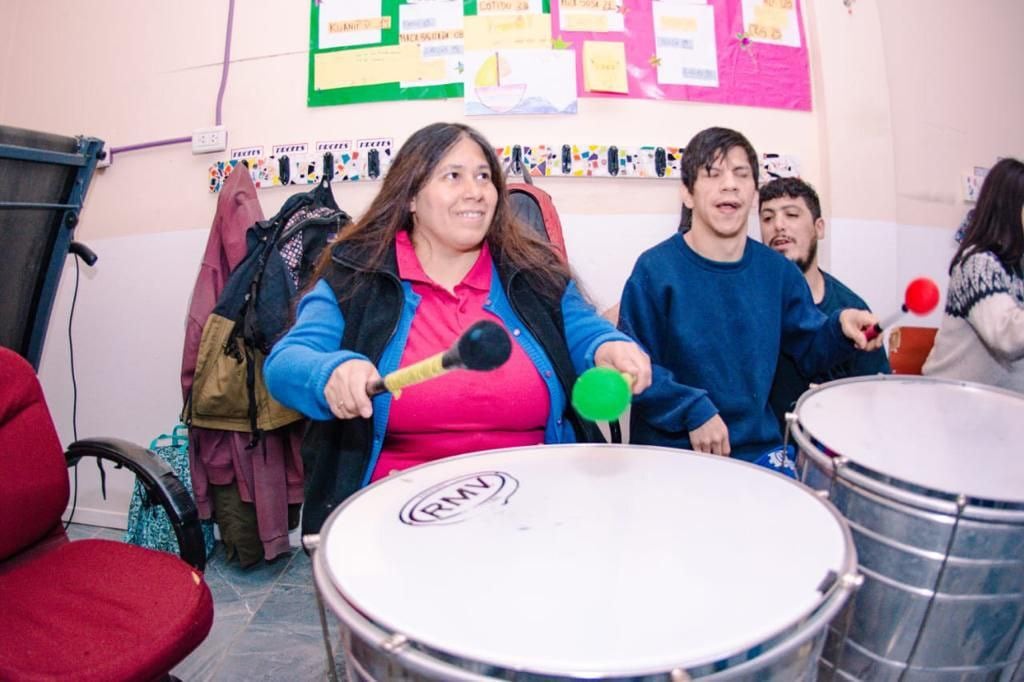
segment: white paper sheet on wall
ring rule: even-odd
[[[435,1],[399,5],[399,28],[400,42],[410,42],[418,44],[422,63],[440,62],[444,66],[438,70],[444,75],[439,79],[424,79],[413,82],[401,81],[401,87],[438,85],[462,81],[463,63],[463,6],[461,2]]]
[[[658,82],[664,84],[718,87],[719,81],[715,32],[715,18],[713,6],[680,0],[663,0],[652,5],[657,56],[659,60],[657,70]]]
[[[575,78],[575,52],[568,50],[514,50],[473,51],[466,53],[464,108],[466,115],[535,114],[575,114],[577,110],[577,96]]]

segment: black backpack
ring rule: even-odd
[[[247,254],[230,275],[204,327],[197,356],[194,382],[183,413],[184,422],[194,426],[252,433],[251,445],[257,443],[263,431],[278,428],[303,418],[300,414],[278,403],[267,392],[262,376],[262,362],[277,339],[288,329],[296,296],[307,284],[319,255],[326,245],[351,219],[335,202],[328,183],[321,183],[312,192],[291,196],[273,218],[255,223],[247,232]]]
[[[507,182],[510,203],[514,216],[537,233],[543,239],[550,242],[563,261],[568,262],[560,220],[552,198],[547,192],[534,185],[530,176],[524,168],[523,182]]]

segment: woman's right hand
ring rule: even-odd
[[[369,418],[373,413],[372,402],[367,393],[367,386],[381,376],[374,365],[367,360],[351,359],[342,363],[333,371],[324,388],[324,396],[332,413],[340,419],[350,419],[358,417]]]

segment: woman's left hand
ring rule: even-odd
[[[596,350],[594,357],[595,366],[610,367],[631,377],[631,388],[634,395],[639,394],[651,384],[652,374],[650,358],[636,343],[621,341],[609,341],[600,345]]]

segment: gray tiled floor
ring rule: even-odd
[[[248,569],[241,569],[236,562],[226,563],[222,547],[219,543],[206,568],[205,577],[214,599],[215,615],[212,630],[202,645],[171,672],[185,682],[271,680],[283,680],[299,682],[327,679],[325,651],[316,604],[309,558],[300,550],[269,563],[262,562]],[[72,539],[95,537],[122,540],[123,531],[73,524],[67,532]],[[337,621],[328,613],[332,645],[343,680],[343,667],[338,648]]]

